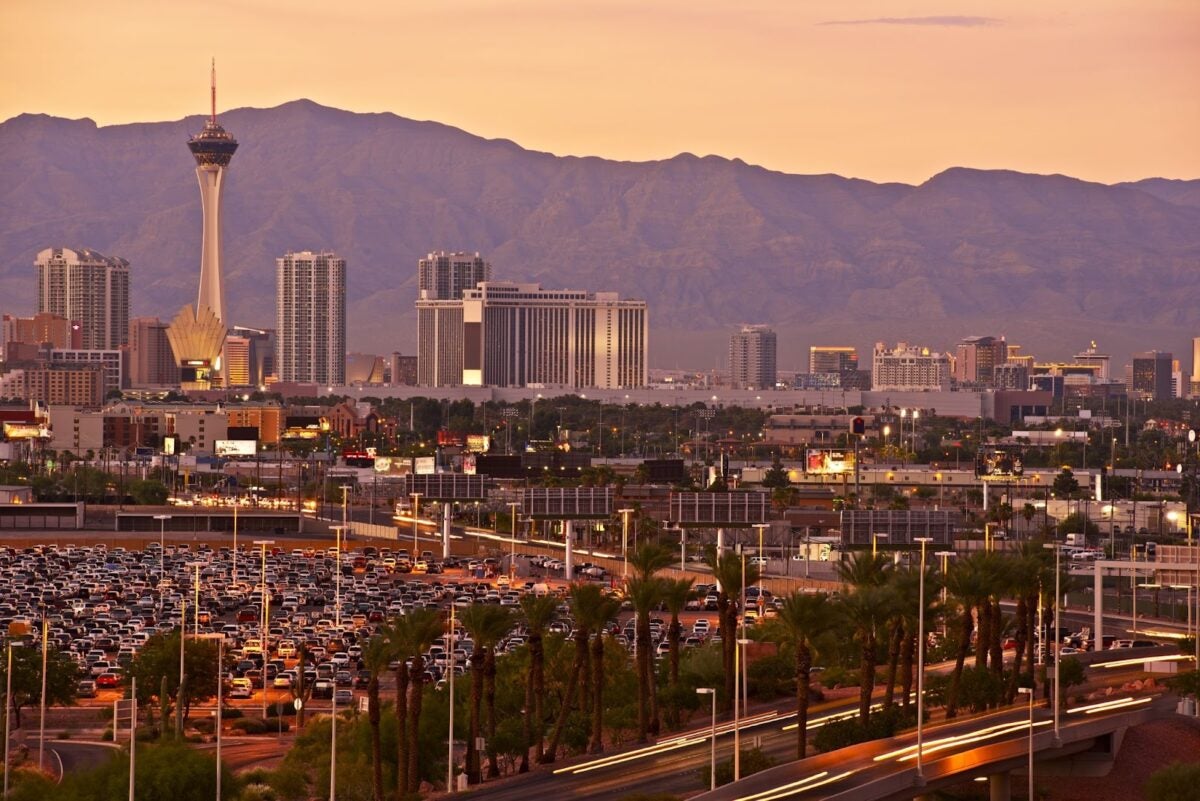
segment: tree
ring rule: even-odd
[[[763,474],[762,487],[772,489],[788,487],[790,483],[787,471],[778,456],[776,456],[771,467]]]
[[[15,728],[21,728],[21,708],[40,702],[42,677],[42,661],[40,649],[13,645],[12,650],[12,708],[15,718]],[[51,648],[47,654],[46,687],[48,705],[69,705],[74,704],[78,677],[78,670],[73,660],[55,648]],[[7,660],[0,660],[0,691],[7,685]]]
[[[726,710],[732,708],[736,678],[734,665],[737,645],[737,625],[740,598],[744,587],[754,583],[758,580],[758,569],[753,565],[745,565],[741,555],[732,553],[719,554],[713,549],[706,554],[706,560],[720,588],[718,594],[718,612],[719,630],[722,640],[722,659],[724,674],[724,692],[721,703]]]
[[[565,690],[550,740],[539,762],[549,764],[555,761],[558,748],[580,684],[580,677],[588,660],[588,644],[590,637],[589,625],[591,617],[590,611],[601,603],[603,594],[600,588],[593,584],[574,584],[570,590],[570,605],[574,625],[573,638],[575,645],[575,652]]]
[[[1072,470],[1064,467],[1055,477],[1052,488],[1054,493],[1061,498],[1071,498],[1081,489],[1078,481],[1074,476]]]
[[[853,627],[860,652],[860,676],[859,719],[865,726],[870,716],[871,697],[874,687],[877,656],[877,637],[879,629],[887,620],[893,601],[893,594],[887,587],[872,585],[866,585],[840,597],[839,603],[843,614]]]
[[[526,682],[525,704],[523,710],[523,730],[527,746],[522,756],[520,773],[529,771],[529,743],[533,742],[535,759],[542,760],[545,723],[543,703],[545,692],[544,671],[545,661],[544,638],[547,627],[557,616],[558,599],[550,595],[539,596],[529,593],[522,596],[520,603],[528,634],[528,645],[530,661]]]
[[[183,720],[187,719],[192,704],[215,696],[221,670],[218,665],[218,647],[214,641],[203,639],[186,639],[184,646],[186,679],[180,694],[180,631],[176,630],[170,633],[153,635],[140,649],[126,670],[127,676],[136,678],[139,702],[148,703],[162,692],[176,699],[176,704],[183,703]]]
[[[692,588],[694,578],[686,579],[667,579],[662,586],[663,590],[663,600],[671,619],[668,629],[669,665],[669,681],[672,686],[677,685],[679,680],[679,652],[682,635],[682,626],[680,622],[680,615],[685,609],[688,600],[694,596]]]
[[[492,746],[496,725],[494,700],[495,660],[495,647],[507,634],[513,625],[513,616],[507,608],[485,604],[473,604],[464,609],[460,620],[474,643],[471,658],[470,732],[467,751],[467,773],[469,782],[476,784],[482,781],[481,757],[475,743],[481,729],[483,705],[486,697],[487,705],[487,737],[489,757],[488,776],[493,777],[500,775],[495,752]]]
[[[397,733],[398,739],[407,739],[407,792],[414,793],[418,791],[420,782],[419,757],[419,728],[422,708],[425,673],[424,655],[443,631],[443,620],[439,611],[432,609],[414,609],[403,618],[409,630],[408,639],[413,651],[409,673],[409,695],[407,730]]]
[[[974,630],[973,608],[986,597],[985,577],[981,573],[977,554],[956,562],[950,569],[946,578],[946,587],[961,611],[955,662],[951,675],[946,704],[946,718],[954,718],[957,714],[959,689],[962,681],[962,675]]]
[[[638,686],[638,742],[645,742],[652,728],[650,708],[651,685],[654,681],[652,643],[650,627],[650,612],[662,601],[665,587],[663,579],[638,575],[630,579],[627,584],[627,596],[634,609],[635,617],[635,669]]]
[[[605,684],[604,659],[604,638],[608,624],[615,619],[620,610],[621,603],[617,598],[605,597],[592,611],[591,625],[594,632],[591,648],[593,699],[591,721],[592,727],[588,749],[590,753],[597,754],[603,751],[604,690]]]
[[[1145,785],[1145,798],[1149,801],[1195,801],[1200,795],[1200,762],[1176,762],[1153,773]]]
[[[376,635],[368,643],[363,653],[365,667],[370,673],[367,689],[368,705],[368,720],[371,730],[371,746],[373,793],[374,801],[383,801],[382,751],[380,730],[381,722],[381,708],[379,689],[380,683],[379,678],[381,673],[389,668],[390,654],[387,640],[381,635]]]
[[[797,759],[805,759],[807,746],[807,725],[811,686],[811,671],[815,642],[837,624],[827,594],[794,593],[785,599],[778,618],[782,623],[795,651],[795,659],[797,715]]]

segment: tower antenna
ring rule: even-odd
[[[215,61],[215,56],[212,60],[211,75],[211,115],[210,119],[212,124],[216,125],[216,84]]]

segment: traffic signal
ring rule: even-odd
[[[852,419],[851,424],[851,433],[855,435],[865,435],[866,431],[866,426],[864,418],[860,416]]]

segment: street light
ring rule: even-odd
[[[934,540],[930,537],[916,537],[915,541],[920,543],[921,549],[919,577],[919,604],[917,649],[918,663],[917,686],[917,750],[916,754],[917,774],[917,784],[924,785],[923,760],[924,656],[926,646],[924,630],[924,615],[925,609],[924,598],[926,545]]]
[[[622,516],[622,577],[624,581],[627,578],[628,564],[628,537],[629,515],[636,510],[627,507],[617,510]]]
[[[340,637],[340,624],[341,598],[340,589],[342,573],[340,565],[340,550],[341,538],[345,528],[344,526],[332,526],[335,534],[335,627],[339,632]]]
[[[874,532],[871,534],[872,544],[872,557],[877,557],[877,542],[878,538],[888,539],[890,535],[887,533],[878,533]]]
[[[1054,680],[1053,713],[1054,742],[1056,747],[1061,745],[1059,728],[1060,718],[1060,669],[1059,640],[1058,634],[1061,618],[1061,603],[1060,574],[1061,546],[1056,543],[1046,543],[1042,547],[1055,550],[1055,585],[1054,620],[1053,624],[1054,636],[1050,638],[1054,657]]]
[[[154,515],[154,519],[160,521],[160,563],[158,595],[158,614],[160,619],[162,614],[162,594],[163,590],[162,586],[165,576],[165,524],[166,520],[170,519],[172,515],[161,514]]]
[[[711,709],[710,754],[710,791],[715,791],[716,787],[716,777],[715,773],[716,763],[715,754],[716,756],[716,693],[715,688],[709,687],[697,687],[696,692],[700,695],[707,695],[711,696]]]
[[[743,637],[736,640],[735,655],[735,687],[734,710],[735,715],[734,726],[734,744],[733,779],[736,783],[740,779],[740,729],[739,696],[741,692],[741,668],[739,662],[745,662],[744,647],[752,641]],[[743,607],[742,614],[743,622],[742,627],[744,633],[744,617],[745,611]],[[744,569],[743,571],[743,588],[744,586]],[[746,712],[743,708],[740,712]]]
[[[263,659],[262,677],[263,681],[262,692],[262,712],[264,723],[267,716],[267,711],[265,675],[265,667],[268,660],[268,652],[267,639],[268,633],[269,599],[266,582],[266,547],[275,545],[275,540],[254,540],[253,544],[261,547],[261,577],[262,611],[260,618],[260,646]]]
[[[946,576],[948,572],[948,559],[956,556],[956,551],[937,551],[934,555],[941,558],[941,573],[943,582],[941,592],[941,599],[943,608],[946,606],[948,593],[945,581]],[[947,624],[945,616],[943,614],[943,620],[942,635],[944,639],[947,635]]]
[[[517,537],[517,510],[522,504],[519,502],[509,502],[505,504],[512,509],[510,514],[512,525],[509,574],[511,578],[515,576],[515,545]]]
[[[1033,719],[1033,708],[1034,692],[1033,688],[1025,687],[1018,687],[1018,693],[1029,695],[1028,712],[1029,710],[1028,724],[1029,728],[1028,743],[1028,796],[1031,800],[1034,796],[1034,759],[1033,736],[1034,732]]]
[[[196,635],[197,639],[216,639],[218,644],[218,664],[216,706],[216,721],[215,725],[216,747],[215,751],[216,759],[216,800],[220,801],[221,795],[221,741],[222,719],[222,690],[224,678],[223,663],[223,647],[226,636],[221,632]]]
[[[759,596],[760,602],[762,597],[761,592],[763,577],[766,563],[763,554],[763,543],[764,529],[771,528],[770,523],[759,523],[752,526],[758,530],[758,549],[757,556],[763,559],[761,565],[764,569],[760,571],[759,580]]]
[[[419,528],[419,503],[422,493],[416,492],[411,493],[413,500],[413,545],[412,560],[415,562],[419,552],[418,532]]]

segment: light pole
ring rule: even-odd
[[[275,545],[275,540],[255,540],[253,544],[261,547],[261,577],[262,611],[260,618],[260,645],[263,658],[262,714],[265,723],[267,715],[267,709],[265,675],[265,667],[268,660],[268,651],[267,638],[268,634],[269,598],[266,581],[266,547]]]
[[[447,771],[447,793],[453,793],[454,722],[455,666],[455,604],[453,601],[450,605],[449,634],[447,640],[449,648],[449,669],[448,673],[449,693],[449,717],[447,746],[448,750]]]
[[[898,437],[898,442],[901,452],[902,460],[902,464],[906,464],[906,449],[904,443],[904,422],[907,415],[907,408],[901,408],[899,412],[900,417]]]
[[[1047,543],[1042,547],[1053,549],[1055,553],[1055,594],[1053,627],[1055,636],[1050,638],[1054,657],[1054,676],[1053,717],[1054,741],[1056,747],[1061,745],[1059,726],[1060,722],[1060,662],[1058,633],[1061,619],[1061,591],[1060,587],[1061,573],[1061,546],[1056,543]]]
[[[223,663],[223,647],[226,636],[221,632],[214,632],[196,636],[200,639],[216,639],[218,646],[218,661],[215,734],[216,740],[215,754],[216,758],[216,801],[221,801],[221,741],[222,719],[222,690],[224,678]]]
[[[413,543],[412,560],[414,563],[419,553],[418,532],[419,528],[419,503],[422,493],[416,492],[411,494],[413,499]]]
[[[939,551],[934,554],[941,558],[941,573],[942,581],[941,598],[943,609],[946,607],[948,593],[946,585],[946,578],[948,571],[948,559],[956,556],[956,552],[952,551]],[[944,613],[943,618],[942,635],[944,639],[947,635],[947,625]]]
[[[879,538],[888,539],[890,535],[888,533],[874,532],[871,534],[872,544],[872,557],[877,557],[877,542]]]
[[[1033,736],[1034,732],[1033,721],[1033,706],[1034,692],[1032,688],[1024,687],[1018,687],[1018,693],[1029,695],[1028,712],[1029,710],[1028,724],[1029,728],[1028,743],[1028,797],[1033,800],[1034,796],[1034,759]]]
[[[764,530],[770,528],[770,523],[759,523],[752,526],[758,530],[758,550],[756,555],[762,560],[760,567],[761,567],[758,584],[759,588],[759,597],[760,603],[762,598],[762,585],[766,562],[764,555],[763,542]]]
[[[342,573],[340,565],[340,552],[341,538],[344,530],[344,526],[336,526],[332,527],[335,532],[335,627],[340,635],[341,594],[340,589]]]
[[[920,543],[919,597],[917,651],[918,661],[917,686],[917,750],[916,754],[917,776],[918,785],[924,785],[923,760],[924,682],[924,655],[926,647],[924,628],[925,607],[924,598],[926,547],[933,539],[929,537],[919,537],[914,540]]]
[[[170,515],[161,514],[159,515],[154,515],[154,519],[160,521],[160,567],[158,585],[158,616],[161,618],[163,606],[162,601],[162,597],[163,589],[162,585],[165,577],[165,524],[166,520],[171,519]]]
[[[912,418],[910,436],[911,445],[914,456],[914,464],[917,464],[917,455],[915,441],[915,431],[919,417],[919,409],[914,409],[912,413]]]
[[[9,776],[11,772],[7,767],[11,764],[9,751],[11,728],[11,690],[12,664],[13,660],[12,651],[14,644],[11,639],[12,633],[10,626],[9,637],[7,644],[7,656],[4,725],[4,763],[5,769],[3,773],[3,798],[7,800],[9,793]]]
[[[744,637],[736,639],[735,656],[735,693],[740,694],[746,690],[745,677],[742,672],[745,668],[745,647],[752,641]],[[746,700],[744,695],[741,700],[742,704],[739,714],[738,698],[735,697],[735,711],[734,732],[735,736],[734,749],[734,782],[740,780],[740,716],[746,714]],[[744,632],[744,608],[742,628]]]
[[[716,762],[716,693],[715,688],[709,687],[698,687],[696,690],[697,694],[711,696],[711,719],[710,742],[710,791],[715,791],[716,787],[716,776],[715,774]]]
[[[506,504],[511,510],[510,514],[511,518],[512,528],[510,547],[510,562],[509,569],[510,579],[515,576],[515,545],[517,537],[517,509],[521,507],[521,502],[507,502]]]
[[[629,515],[636,510],[627,507],[617,510],[622,516],[622,576],[623,582],[627,577],[628,563],[627,559],[628,555],[628,537]]]

